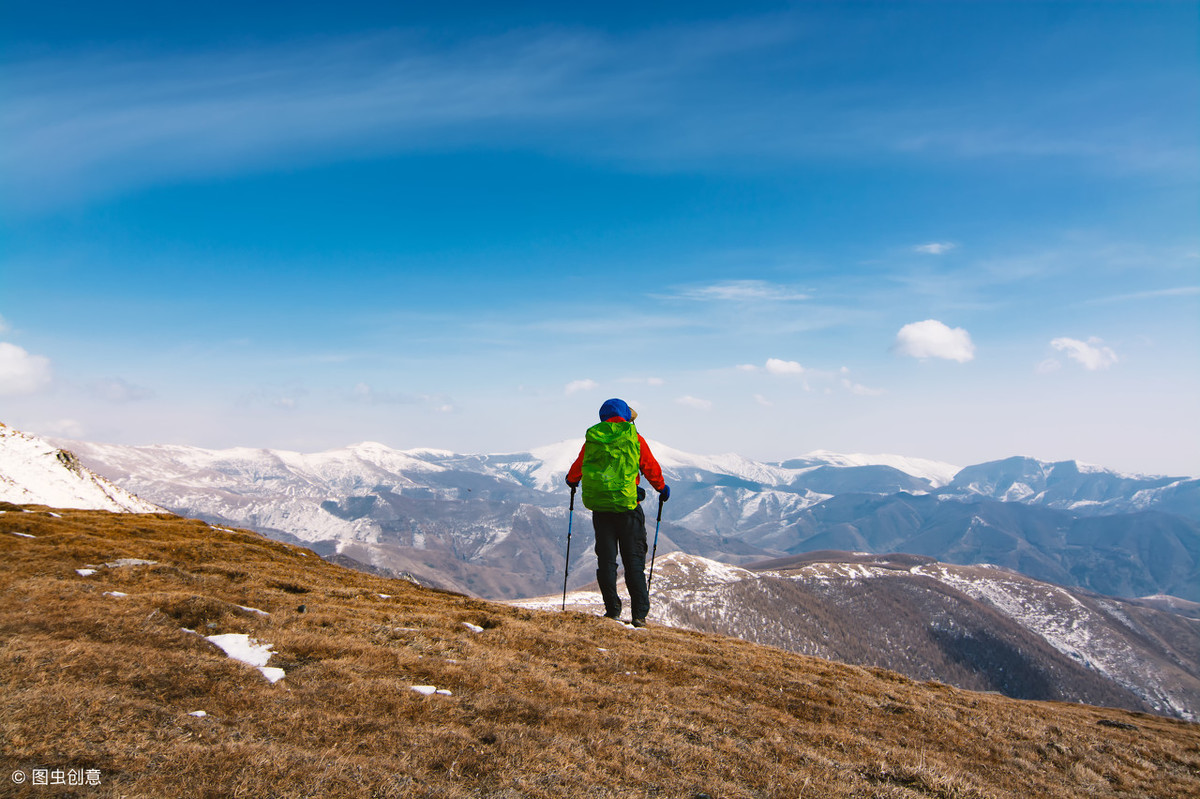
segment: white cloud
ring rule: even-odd
[[[775,375],[802,375],[805,371],[804,367],[798,362],[772,358],[770,358],[766,361],[765,368],[768,373]]]
[[[1081,364],[1085,369],[1092,371],[1108,369],[1119,361],[1118,356],[1111,348],[1104,346],[1101,339],[1093,337],[1086,342],[1066,337],[1060,337],[1051,341],[1051,346],[1057,350],[1065,353],[1067,357]]]
[[[676,399],[676,403],[689,407],[706,411],[712,409],[712,402],[694,397],[690,395],[686,395]]]
[[[49,386],[52,376],[49,359],[42,356],[32,355],[19,346],[6,342],[0,342],[0,396],[11,396],[33,394]]]
[[[951,360],[964,363],[973,359],[975,347],[967,331],[962,328],[951,328],[939,321],[930,319],[905,325],[898,332],[893,349],[897,354],[921,359],[932,358]]]
[[[8,333],[11,329],[9,325],[5,319],[0,315],[0,334]]]
[[[914,251],[922,254],[941,255],[956,248],[956,244],[949,242],[933,242],[914,247]]]
[[[759,368],[755,365],[751,364],[740,364],[735,367],[738,371],[751,372],[757,372]]]
[[[766,407],[773,407],[774,403],[769,400],[761,394],[755,394],[753,397],[756,402],[761,406]]]
[[[582,391],[587,391],[594,390],[599,385],[596,381],[589,379],[582,379],[569,382],[564,389],[565,394],[570,395]]]

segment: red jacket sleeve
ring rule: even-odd
[[[586,446],[586,442],[581,449],[578,456],[568,471],[566,481],[570,483],[580,483],[582,476],[582,463]]]
[[[665,483],[660,466],[643,437],[639,433],[640,459],[640,470],[656,490],[660,492],[665,488]]]

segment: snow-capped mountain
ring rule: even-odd
[[[824,451],[777,463],[761,463],[736,455],[698,456],[650,441],[673,491],[663,513],[658,552],[678,550],[737,565],[819,549],[876,552],[913,552],[956,563],[994,562],[1040,579],[1125,596],[1169,594],[1200,602],[1200,480],[1133,476],[1075,464],[1016,459],[966,467],[891,455],[841,455]],[[470,455],[427,449],[400,451],[373,442],[312,454],[262,449],[209,450],[179,446],[127,446],[60,441],[108,479],[181,514],[255,529],[286,540],[302,541],[326,555],[337,552],[380,568],[406,572],[443,586],[495,599],[537,595],[562,585],[569,496],[562,479],[583,442],[574,439],[520,453]],[[594,568],[587,511],[576,506],[573,526],[589,542],[572,548],[570,570],[574,586],[590,581]],[[653,490],[645,505],[650,518],[657,509]]]
[[[70,452],[59,449],[43,439],[15,430],[0,423],[0,501],[16,504],[36,504],[59,508],[90,509],[138,513],[160,513],[164,509],[141,499],[89,470]]]
[[[895,670],[917,679],[933,679],[975,690],[993,690],[1018,698],[1087,702],[1171,715],[1194,721],[1200,719],[1200,621],[1153,608],[1149,602],[1120,600],[1037,581],[1011,571],[989,566],[957,566],[911,555],[878,556],[840,552],[819,553],[742,568],[678,552],[657,558],[651,588],[651,622],[723,634],[830,659]],[[595,586],[566,595],[567,609],[602,615],[605,606]],[[564,598],[559,594],[512,603],[527,608],[558,609]]]
[[[1049,463],[1029,458],[1016,458],[968,467],[957,473],[943,492],[945,496],[980,496],[1003,501],[1015,501],[1092,514],[1140,510],[1184,499],[1188,494],[1195,503],[1200,482],[1194,479],[1121,474],[1113,471],[1072,461]]]

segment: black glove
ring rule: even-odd
[[[640,503],[645,499],[646,493],[645,489],[639,485],[637,488],[637,501]]]
[[[663,488],[659,493],[660,502],[665,502],[669,499],[670,493],[670,489],[669,485],[665,484]]]
[[[567,484],[573,491],[577,489],[579,485],[579,481],[574,481],[566,480]]]

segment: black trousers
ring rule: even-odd
[[[595,550],[598,562],[597,579],[608,616],[617,617],[623,606],[617,592],[617,557],[619,552],[625,575],[625,582],[630,598],[632,619],[644,619],[649,612],[650,604],[645,574],[647,548],[647,535],[643,510],[640,505],[631,510],[620,512],[594,512]]]

